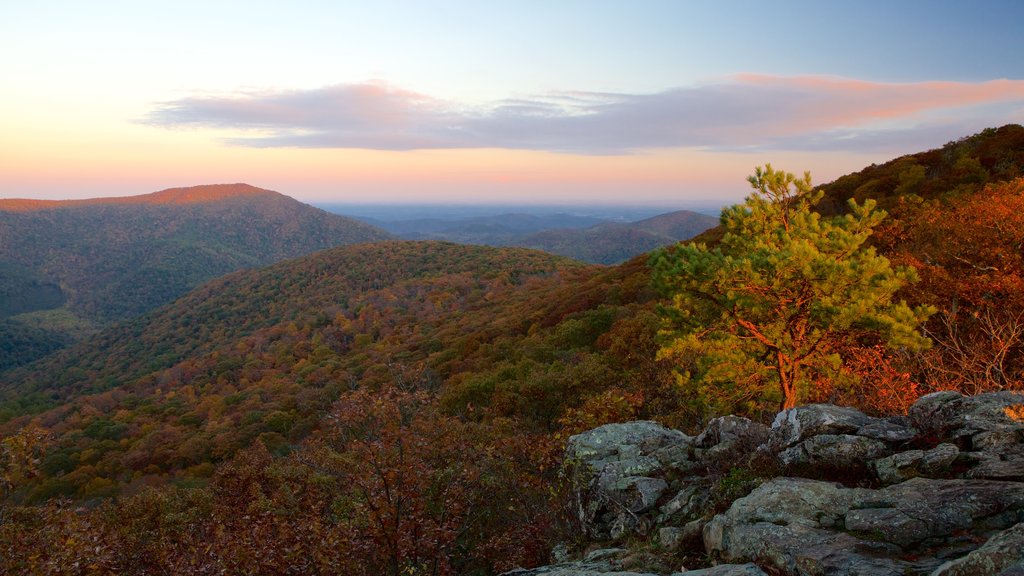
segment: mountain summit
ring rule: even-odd
[[[102,205],[176,205],[213,203],[235,198],[286,197],[282,194],[243,183],[218,184],[171,188],[156,192],[134,196],[94,198],[90,199],[68,200],[0,199],[0,211],[28,211]]]

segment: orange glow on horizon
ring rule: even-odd
[[[242,182],[278,191],[305,201],[380,201],[384,192],[388,201],[501,202],[683,203],[698,195],[722,196],[724,201],[734,201],[748,193],[743,179],[758,165],[768,162],[791,171],[811,170],[817,181],[825,181],[883,158],[834,153],[729,153],[684,149],[662,150],[626,156],[592,156],[500,149],[440,150],[405,152],[317,149],[255,149],[184,140],[176,144],[121,145],[113,156],[109,144],[101,151],[79,143],[66,142],[61,146],[48,146],[46,156],[29,146],[1,151],[0,182],[5,197],[58,198],[83,198],[107,195],[135,195],[178,186]],[[113,190],[108,183],[116,180],[120,184]]]

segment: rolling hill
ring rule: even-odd
[[[718,218],[690,211],[681,210],[626,224],[614,223],[604,223],[581,229],[564,229],[546,230],[518,238],[513,241],[514,245],[538,249],[592,263],[607,264],[619,263],[657,248],[692,238],[718,224]]]
[[[314,208],[277,193],[241,184],[176,188],[134,197],[63,201],[0,199],[0,319],[0,344],[4,349],[0,369],[43,355],[79,336],[114,321],[135,315],[170,301],[207,280],[238,269],[259,266],[333,246],[386,239],[390,235],[369,225]]]
[[[551,426],[558,404],[538,391],[574,379],[577,372],[595,376],[609,372],[579,355],[617,320],[635,321],[625,308],[587,311],[614,291],[632,302],[647,283],[621,285],[621,270],[613,274],[566,259],[527,249],[479,247],[430,242],[387,242],[332,249],[258,270],[240,271],[213,281],[162,308],[110,328],[90,339],[26,367],[0,375],[4,418],[44,410],[40,418],[63,439],[46,467],[62,479],[43,487],[43,493],[77,493],[81,488],[73,473],[85,465],[80,452],[87,449],[98,459],[89,465],[117,484],[130,481],[135,472],[178,471],[229,457],[259,435],[276,430],[286,444],[300,440],[314,428],[331,402],[354,381],[365,387],[380,387],[399,372],[416,369],[441,383],[480,372],[508,370],[509,361],[519,372],[515,386],[533,388],[535,392],[515,391],[506,410],[520,411],[522,401],[532,405],[535,421]],[[457,405],[482,392],[473,384],[467,390],[448,392]],[[81,426],[112,427],[116,432],[80,435]],[[108,410],[133,405],[131,423]],[[532,353],[516,343],[534,331]],[[570,316],[577,318],[554,336],[551,328]],[[284,428],[270,423],[279,417],[289,421]],[[559,391],[560,396],[581,394],[581,389]],[[561,358],[557,349],[576,350]],[[76,416],[84,406],[90,417]],[[548,345],[557,336],[561,344]]]

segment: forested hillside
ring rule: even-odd
[[[179,572],[189,566],[213,572],[281,573],[300,564],[305,574],[488,573],[547,562],[553,543],[583,541],[573,514],[560,507],[560,453],[568,436],[607,422],[647,419],[695,433],[724,405],[716,389],[677,369],[694,359],[659,356],[671,302],[653,287],[646,256],[612,267],[590,266],[530,250],[462,246],[444,243],[390,242],[339,248],[218,279],[165,306],[30,366],[1,375],[8,521],[0,526],[0,558],[12,572],[88,559],[105,570],[121,573]],[[932,343],[928,350],[886,345],[868,330],[842,335],[835,380],[801,391],[800,402],[832,401],[874,414],[901,414],[920,395],[937,390],[1020,390],[1024,384],[1024,178],[1024,127],[1008,126],[865,170],[821,187],[823,215],[801,214],[811,228],[835,232],[857,219],[817,221],[841,210],[839,200],[873,198],[890,213],[872,217],[863,252],[890,277],[875,253],[910,271],[895,299],[935,309],[922,330]],[[775,413],[753,389],[731,407],[758,420]],[[717,498],[750,484],[747,471],[718,471]],[[97,504],[89,513],[50,499],[56,496]],[[713,249],[721,231],[701,237]],[[691,310],[678,310],[677,317],[704,318]],[[744,392],[741,379],[730,390]]]
[[[0,323],[1,369],[39,357],[89,331],[167,303],[207,280],[238,269],[263,265],[333,246],[386,239],[388,234],[365,224],[310,207],[280,194],[242,184],[179,188],[135,197],[69,201],[0,200]]]

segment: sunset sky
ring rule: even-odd
[[[899,0],[845,2],[524,0],[371,2],[313,1],[37,1],[0,4],[0,197],[69,198],[138,194],[194,184],[245,182],[310,202],[529,203],[645,204],[681,207],[735,202],[748,193],[743,178],[763,162],[796,172],[810,169],[817,182],[904,154],[937,147],[990,126],[1024,122],[1024,1]]]

